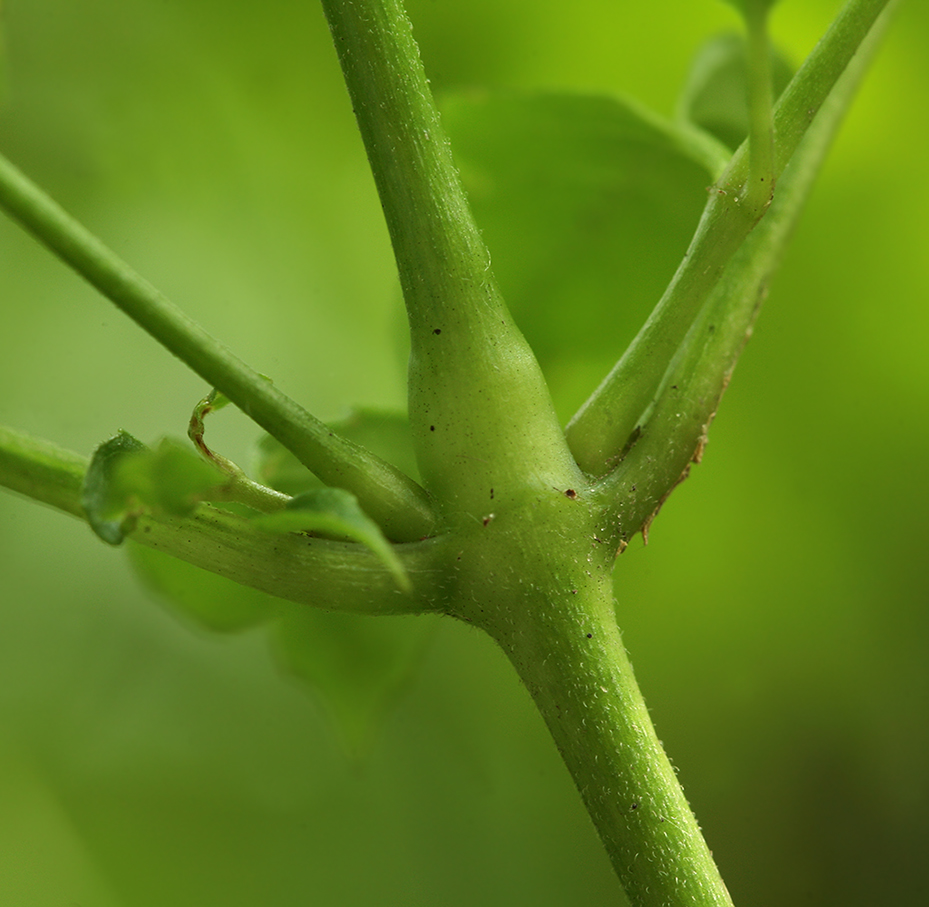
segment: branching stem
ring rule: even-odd
[[[719,282],[732,256],[745,240],[767,208],[767,201],[753,205],[743,199],[750,170],[748,143],[741,145],[712,193],[688,251],[658,305],[620,360],[570,422],[565,432],[574,455],[582,469],[599,477],[612,470],[640,421],[653,404],[667,370],[704,304]],[[849,0],[779,99],[774,115],[774,176],[778,179],[837,82],[889,0]]]
[[[427,495],[416,483],[368,451],[336,435],[188,317],[0,155],[0,205],[40,241],[212,386],[217,387],[233,402],[286,447],[325,483],[352,491],[372,518],[379,522],[389,537],[399,540],[413,540],[431,534],[435,521]]]
[[[448,541],[441,538],[393,546],[413,584],[410,593],[400,594],[394,576],[372,552],[362,545],[298,535],[264,532],[247,519],[208,505],[200,505],[190,517],[141,517],[129,538],[242,584],[297,603],[338,610],[377,614],[423,613],[436,610],[438,577],[436,564]],[[89,462],[85,457],[0,425],[0,485],[86,520],[81,503],[81,484]]]
[[[529,472],[536,475],[540,487],[577,484],[579,479],[537,361],[507,309],[492,274],[490,256],[474,222],[401,0],[322,0],[387,220],[407,307],[411,336],[409,413],[421,474],[448,522],[479,518],[493,491],[498,507]]]

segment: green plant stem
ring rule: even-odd
[[[404,542],[430,535],[436,522],[426,493],[410,478],[364,449],[336,435],[231,352],[176,307],[0,155],[0,205],[38,239],[196,373],[218,389],[287,448],[325,483],[350,490],[391,538]]]
[[[436,566],[448,542],[441,538],[393,546],[412,582],[410,593],[400,593],[395,578],[378,557],[362,545],[296,535],[264,532],[243,517],[203,504],[189,518],[140,518],[129,538],[237,582],[293,602],[336,610],[375,614],[414,614],[436,610],[438,577]],[[0,426],[0,485],[85,520],[81,500],[81,486],[89,459],[46,442]]]
[[[754,220],[748,211],[732,201],[728,195],[713,191],[686,255],[659,303],[615,367],[567,425],[565,432],[575,458],[583,470],[593,476],[604,476],[616,465],[659,386],[664,373],[703,304],[719,281],[729,261],[754,226]]]
[[[749,338],[769,285],[832,143],[877,48],[890,16],[890,8],[878,19],[825,102],[783,174],[769,212],[737,252],[668,371],[636,441],[618,468],[604,479],[598,490],[612,506],[625,540],[648,525],[663,501],[689,470],[689,463],[700,459],[710,424],[741,352]]]
[[[532,631],[497,638],[511,659],[539,709],[571,773],[629,899],[637,907],[732,907],[730,898],[677,777],[657,737],[616,626],[611,589],[595,600],[588,597],[574,609],[561,596],[548,613],[533,622]]]
[[[240,467],[225,458],[219,458],[227,465],[223,466],[214,460],[228,476],[228,481],[218,491],[215,497],[211,495],[199,499],[204,500],[239,503],[261,513],[268,514],[278,512],[285,508],[291,497],[250,479]]]
[[[749,173],[744,202],[753,210],[764,210],[770,203],[774,193],[775,178],[771,54],[767,30],[768,6],[761,4],[748,4],[746,14],[746,21],[748,36],[748,67],[750,131],[749,136]]]
[[[888,6],[895,5],[896,0],[848,0],[824,35],[804,62],[779,99],[774,112],[775,153],[775,172],[778,176],[788,164],[806,132],[826,101],[833,87],[856,55],[880,16]],[[744,155],[744,146],[739,150]]]
[[[89,462],[87,458],[73,452],[62,449],[49,442],[0,426],[0,485],[40,502],[82,519],[84,515],[81,499],[81,487]]]
[[[731,903],[673,769],[656,735],[622,645],[614,611],[612,572],[618,540],[615,521],[581,486],[573,499],[554,490],[533,500],[520,510],[504,512],[457,542],[450,612],[486,630],[508,655],[543,716],[582,797],[631,902],[637,907],[722,907]]]
[[[446,523],[477,518],[505,500],[529,472],[536,474],[539,486],[568,487],[579,480],[538,364],[504,304],[491,271],[490,256],[473,221],[406,16],[399,0],[322,0],[390,231],[409,318],[411,337],[409,412],[420,469],[426,486],[443,509]]]
[[[652,403],[666,371],[705,302],[721,278],[728,263],[766,210],[766,204],[748,203],[742,198],[749,175],[749,143],[742,144],[712,193],[685,258],[649,319],[612,371],[572,419],[565,432],[578,464],[591,475],[602,476],[614,468],[638,425]],[[778,101],[774,116],[775,151],[774,174],[778,179],[837,81],[854,56],[889,0],[849,0]]]

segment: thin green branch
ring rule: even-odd
[[[778,176],[788,164],[806,132],[826,102],[833,87],[859,51],[883,11],[889,6],[895,5],[895,0],[848,0],[823,37],[818,43],[779,98],[774,114],[775,148],[775,172]]]
[[[392,539],[411,540],[430,535],[435,522],[427,495],[416,483],[368,451],[336,435],[231,352],[176,307],[0,155],[0,205],[41,242],[211,385],[216,387],[289,450],[325,483],[350,490]]]
[[[770,203],[774,193],[775,178],[771,50],[767,31],[768,5],[756,3],[748,5],[746,15],[748,38],[749,131],[749,173],[744,202],[753,210],[764,210]]]
[[[400,592],[393,574],[374,553],[362,545],[289,534],[265,532],[243,517],[203,504],[190,517],[140,518],[128,538],[240,583],[294,602],[337,610],[377,614],[423,613],[436,610],[438,576],[436,565],[447,542],[442,538],[392,546],[411,580],[412,588],[408,595]],[[87,458],[18,432],[0,426],[0,485],[84,519],[80,487],[89,462]]]
[[[407,18],[399,0],[322,0],[387,220],[407,307],[411,333],[409,412],[421,473],[448,520],[475,518],[494,496],[499,503],[528,473],[537,475],[539,486],[569,486],[579,481],[538,364],[504,304],[491,271],[490,257],[471,214]]]
[[[691,461],[699,462],[709,427],[738,358],[749,337],[770,280],[782,256],[814,182],[865,71],[878,46],[890,15],[886,13],[874,26],[818,114],[782,176],[770,210],[736,255],[668,370],[640,434],[618,468],[603,480],[598,490],[619,522],[624,539],[647,527],[665,498],[688,472]]]
[[[81,486],[89,461],[86,457],[58,447],[50,443],[0,425],[0,485],[33,499],[83,519],[84,515],[81,499]]]
[[[578,464],[587,472],[601,477],[613,468],[653,400],[666,371],[705,302],[719,282],[731,257],[745,240],[767,208],[746,203],[743,197],[749,174],[748,142],[742,144],[711,195],[687,254],[658,305],[619,362],[569,423],[565,433]],[[850,0],[782,95],[775,109],[775,178],[780,176],[837,81],[889,0]]]

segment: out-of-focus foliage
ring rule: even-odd
[[[747,44],[743,36],[736,33],[725,33],[712,38],[697,52],[689,79],[683,90],[678,109],[679,118],[697,125],[711,134],[733,150],[747,137],[749,129],[749,112],[746,86],[748,61]],[[774,100],[779,96],[794,74],[792,68],[777,50],[772,48],[772,87]]]
[[[495,273],[508,302],[549,379],[558,409],[566,421],[606,374],[655,304],[683,255],[717,173],[715,151],[685,129],[679,130],[620,98],[573,93],[490,93],[453,94],[443,105],[444,115],[474,210],[492,254]]]
[[[929,579],[925,559],[929,440],[927,201],[921,173],[927,138],[929,12],[920,4],[905,4],[825,171],[714,426],[704,462],[664,508],[646,548],[633,544],[617,566],[618,616],[649,705],[737,904],[860,905],[925,902],[929,744]],[[405,696],[383,720],[363,762],[347,760],[322,707],[278,671],[262,628],[227,638],[196,634],[155,603],[121,557],[75,521],[5,494],[0,500],[0,902],[14,904],[182,905],[617,904],[618,886],[551,742],[503,657],[477,632],[443,621],[418,676],[385,666]],[[321,417],[332,420],[352,405],[403,407],[403,376],[394,352],[401,319],[385,229],[321,14],[312,4],[193,0],[6,0],[7,84],[0,116],[0,145],[13,160],[235,351]],[[182,433],[204,386],[8,222],[0,218],[0,420],[88,453],[120,426],[143,438]],[[537,2],[411,3],[409,8],[435,89],[491,88],[627,93],[670,117],[694,52],[710,34],[738,26],[734,11],[717,2],[639,4]],[[590,338],[557,336],[525,306],[516,315],[536,344],[551,352],[548,373],[569,410],[615,330],[616,353],[642,320],[646,299],[628,309],[618,286],[610,324]],[[774,39],[797,64],[839,8],[836,0],[783,0],[771,13]],[[245,463],[259,432],[230,412],[209,426],[211,447]],[[378,660],[359,645],[305,671],[363,675]],[[601,289],[577,293],[570,330],[607,304]],[[380,708],[369,689],[345,693],[346,708]],[[398,650],[411,639],[406,620],[394,619]]]
[[[210,498],[209,493],[219,490],[228,478],[212,464],[202,459],[189,447],[174,439],[164,438],[155,449],[148,448],[129,433],[121,431],[94,450],[82,487],[82,507],[92,528],[101,539],[113,545],[119,545],[135,526],[140,515],[147,513],[162,515],[186,515],[192,512],[199,501]]]
[[[724,0],[738,10],[747,18],[751,16],[765,16],[769,13],[770,9],[778,0]]]

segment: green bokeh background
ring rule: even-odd
[[[616,570],[620,624],[654,718],[738,905],[864,905],[929,903],[929,568],[926,555],[929,502],[929,190],[923,174],[929,145],[929,10],[904,3],[822,177],[711,435],[706,459],[663,510],[646,549],[636,540]],[[502,656],[475,630],[442,622],[420,669],[363,761],[347,760],[319,702],[277,670],[262,631],[216,638],[182,624],[138,585],[122,555],[102,545],[78,522],[4,493],[0,511],[0,905],[248,906],[623,904],[623,897],[544,727]],[[180,305],[315,414],[335,419],[351,404],[403,406],[402,321],[386,233],[321,13],[314,3],[189,0],[8,0],[3,8],[6,56],[0,134],[1,149]],[[86,453],[120,427],[146,440],[182,432],[203,384],[4,218],[0,221],[0,420]],[[692,55],[705,36],[736,24],[733,11],[715,0],[655,0],[648,4],[412,0],[410,10],[434,87],[568,88],[628,93],[670,116]],[[773,31],[790,58],[801,60],[840,5],[832,0],[782,0]],[[229,411],[210,430],[224,454],[246,460],[258,431]]]

